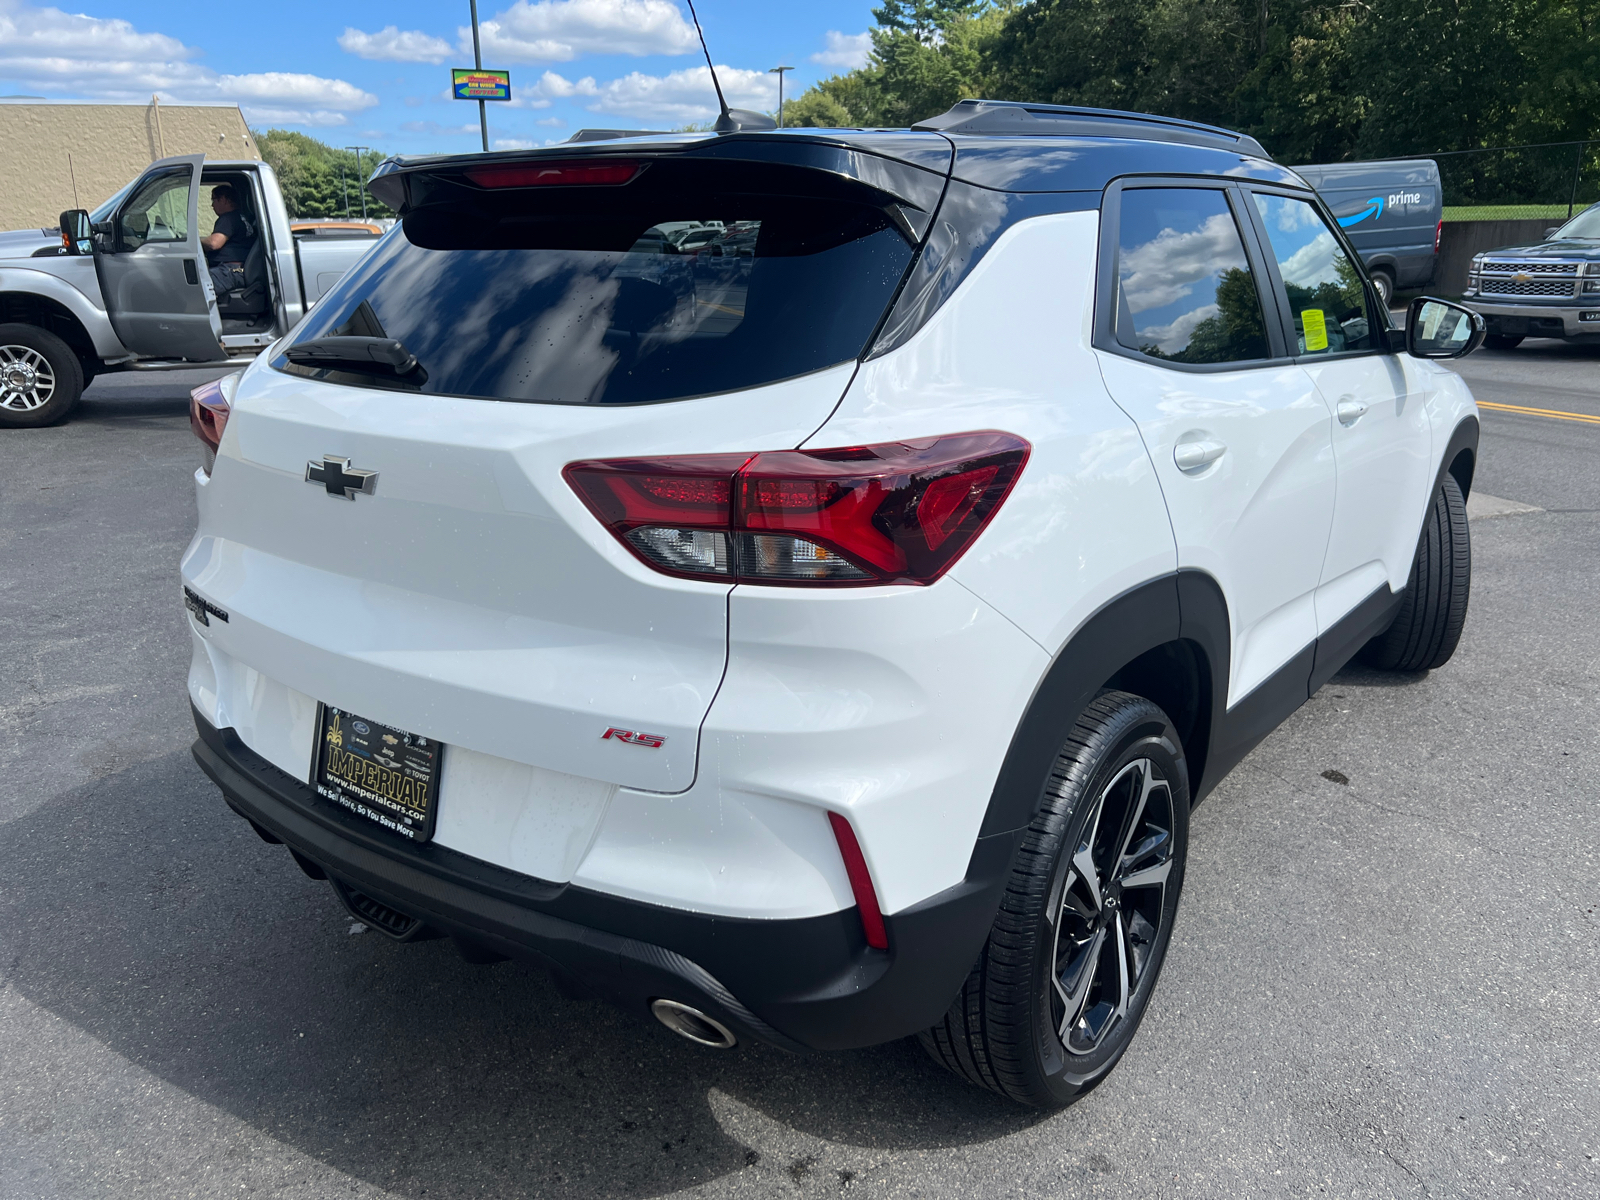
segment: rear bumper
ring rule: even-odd
[[[1600,339],[1600,297],[1596,297],[1594,304],[1584,307],[1565,302],[1559,305],[1515,304],[1482,301],[1469,297],[1464,303],[1485,317],[1489,333],[1506,336],[1563,338],[1570,339]]]
[[[656,997],[681,1001],[715,1016],[740,1036],[791,1049],[851,1049],[894,1040],[928,1027],[941,1017],[977,957],[993,920],[1020,833],[978,839],[964,882],[886,919],[891,947],[887,954],[866,947],[855,910],[786,921],[734,918],[678,910],[521,875],[432,843],[413,845],[319,797],[312,789],[255,754],[229,729],[216,729],[197,709],[194,757],[236,812],[345,885],[472,946],[542,965],[643,1017]]]

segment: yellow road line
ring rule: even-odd
[[[1600,425],[1600,415],[1583,414],[1483,401],[1478,401],[1479,408],[1527,415],[1531,415],[1553,419],[1574,421],[1581,423]]]

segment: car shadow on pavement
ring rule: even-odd
[[[1380,671],[1352,662],[1336,673],[1323,687],[1339,685],[1361,688],[1401,688],[1413,686],[1427,680],[1432,672],[1426,670],[1408,673]]]
[[[331,1167],[403,1196],[510,1196],[543,1193],[645,1198],[749,1169],[806,1172],[805,1160],[772,1162],[807,1137],[893,1152],[981,1143],[1026,1129],[1043,1117],[967,1086],[936,1067],[911,1040],[852,1054],[798,1056],[756,1045],[722,1053],[702,1050],[602,1002],[566,1000],[542,972],[516,963],[468,966],[445,941],[400,946],[356,926],[325,885],[302,876],[283,847],[266,845],[231,811],[182,750],[65,792],[0,829],[0,975],[15,990],[161,1079]]]

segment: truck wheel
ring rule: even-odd
[[[1388,273],[1382,270],[1376,270],[1371,273],[1371,280],[1382,304],[1385,308],[1389,308],[1394,289],[1394,282]]]
[[[968,1081],[1026,1105],[1062,1107],[1096,1086],[1114,1068],[1138,1027],[1164,960],[1182,882],[1188,837],[1189,785],[1181,743],[1165,712],[1143,697],[1107,690],[1080,715],[1056,758],[1043,804],[1022,842],[986,946],[943,1020],[918,1038],[936,1061]]]
[[[1485,339],[1485,346],[1491,349],[1505,351],[1512,350],[1524,340],[1524,336],[1518,336],[1494,334],[1489,334]]]
[[[1361,652],[1362,660],[1372,667],[1385,671],[1414,672],[1441,667],[1451,658],[1459,642],[1468,605],[1471,569],[1470,535],[1464,500],[1456,480],[1447,473],[1427,516],[1399,611],[1391,628],[1368,643]]]
[[[77,403],[84,385],[82,368],[75,354],[59,337],[39,327],[18,323],[0,325],[0,427],[38,427],[50,425],[63,419]]]

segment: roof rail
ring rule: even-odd
[[[1120,137],[1188,144],[1230,150],[1271,161],[1271,157],[1253,137],[1221,128],[1178,119],[1125,111],[1073,106],[965,98],[944,113],[911,126],[915,130],[951,133]]]

